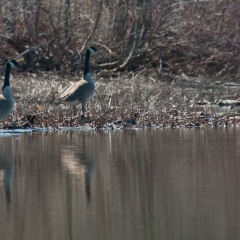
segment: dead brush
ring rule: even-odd
[[[20,77],[15,77],[16,80],[12,83],[12,88],[16,103],[14,110],[7,120],[2,123],[1,127],[11,126],[34,127],[50,127],[55,128],[88,126],[94,128],[112,127],[131,128],[141,128],[170,127],[175,128],[183,126],[199,126],[211,125],[213,121],[217,124],[221,125],[223,121],[214,112],[210,112],[201,105],[201,112],[194,103],[206,95],[207,91],[200,86],[195,88],[186,87],[184,82],[172,82],[172,85],[167,82],[154,82],[143,76],[136,77],[132,76],[124,75],[120,78],[113,79],[110,81],[106,79],[99,79],[95,75],[96,83],[96,92],[92,99],[88,104],[86,118],[82,119],[80,115],[80,109],[78,109],[78,114],[74,116],[71,108],[67,106],[56,104],[55,101],[63,88],[69,84],[69,81],[75,81],[77,77],[71,77],[64,79],[55,75],[48,75],[43,78],[42,73],[33,75],[27,74]],[[222,87],[217,87],[214,91],[216,99],[223,95]],[[224,92],[228,97],[232,94],[233,89],[229,88]],[[228,122],[228,126],[237,120],[229,118]],[[214,100],[214,95],[210,97]]]

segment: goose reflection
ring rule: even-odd
[[[93,175],[95,168],[95,162],[89,158],[90,157],[84,153],[86,152],[79,152],[79,150],[72,147],[68,147],[61,150],[61,162],[67,172],[71,174],[71,176],[75,178],[76,179],[84,179],[84,181],[86,196],[88,202],[91,202],[91,179]]]
[[[95,162],[91,161],[87,161],[85,164],[86,166],[86,170],[84,174],[85,182],[85,189],[88,203],[89,202],[91,201],[91,183],[90,181],[94,171],[95,167]]]
[[[0,170],[3,170],[3,179],[5,194],[6,199],[8,208],[11,202],[11,185],[13,177],[14,171],[14,162],[12,158],[10,156],[0,153]]]

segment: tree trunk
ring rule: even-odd
[[[68,44],[70,40],[71,26],[71,13],[70,0],[65,0],[65,22],[64,20],[65,28],[65,42],[66,46]]]

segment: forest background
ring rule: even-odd
[[[2,0],[0,7],[0,27],[1,31],[0,62],[5,65],[6,60],[14,57],[31,47],[41,44],[38,49],[24,56],[25,63],[24,70],[59,70],[63,73],[73,73],[83,66],[83,59],[86,48],[90,45],[95,45],[101,49],[101,53],[94,64],[94,68],[113,72],[124,71],[138,71],[144,69],[154,69],[159,73],[175,73],[182,72],[187,75],[196,76],[200,74],[220,77],[226,75],[234,79],[239,74],[240,18],[240,2],[236,0],[189,1],[173,0],[130,0],[126,1],[114,0],[80,0],[20,0],[8,1]]]

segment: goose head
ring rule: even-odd
[[[19,67],[22,65],[15,60],[8,60],[7,64],[9,64],[11,68]]]
[[[89,53],[94,53],[98,51],[99,49],[93,46],[91,46],[87,49],[91,52]]]

